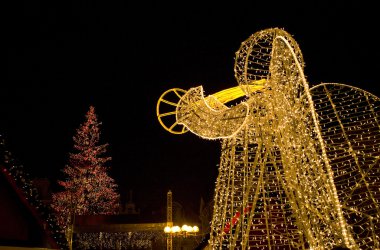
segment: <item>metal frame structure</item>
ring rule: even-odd
[[[301,51],[293,37],[282,29],[274,28],[257,32],[244,41],[236,54],[235,76],[239,86],[205,97],[201,86],[187,90],[169,90],[161,96],[157,104],[157,115],[162,126],[170,132],[178,134],[189,131],[203,138],[221,140],[222,146],[219,172],[215,189],[213,216],[209,243],[213,249],[331,249],[336,246],[343,246],[353,249],[380,249],[380,99],[364,90],[341,84],[320,84],[310,89],[303,72],[304,63]],[[163,123],[163,117],[171,115],[175,117],[173,125]],[[169,93],[177,94],[178,101],[165,101]],[[244,100],[237,104],[227,106],[228,102],[245,96]],[[161,111],[163,103],[169,104],[173,110],[166,112]],[[180,125],[184,125],[177,132],[172,129]]]

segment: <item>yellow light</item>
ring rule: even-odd
[[[167,226],[164,228],[164,232],[169,234],[169,233],[173,234],[182,233],[195,233],[199,232],[199,228],[196,226],[190,226],[185,224],[181,227],[177,226],[172,226],[174,227]]]
[[[245,93],[240,86],[236,86],[238,87],[234,87],[223,90],[216,93],[212,94],[212,96],[222,103],[226,103],[241,97],[245,95]],[[262,80],[252,81],[252,83],[246,86],[250,89],[250,92],[255,92],[259,90],[263,89],[264,85],[266,81],[265,79],[260,79]]]
[[[187,226],[186,224],[182,226],[181,230],[185,232],[188,232],[189,230],[189,226]]]
[[[175,233],[181,232],[181,228],[178,226],[173,226],[171,230],[174,234]]]
[[[171,227],[167,226],[164,228],[164,232],[166,233],[170,233],[171,231]]]

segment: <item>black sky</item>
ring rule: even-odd
[[[72,137],[88,109],[89,105],[94,105],[102,125],[102,141],[110,144],[108,154],[113,157],[111,175],[118,183],[123,194],[132,188],[139,200],[161,198],[170,187],[176,200],[196,207],[201,195],[207,200],[211,199],[216,178],[220,147],[218,141],[206,141],[191,134],[176,136],[168,133],[160,127],[155,115],[155,106],[159,97],[165,90],[175,87],[186,89],[202,84],[207,94],[236,85],[233,71],[234,55],[242,42],[255,32],[265,28],[280,27],[292,34],[301,47],[306,64],[305,72],[311,86],[323,82],[339,82],[359,87],[380,96],[377,75],[379,71],[378,13],[376,7],[363,1],[320,1],[303,3],[284,1],[252,1],[248,4],[242,2],[233,4],[197,4],[193,1],[178,1],[174,4],[143,1],[88,1],[27,1],[15,3],[9,8],[6,22],[7,77],[0,85],[0,131],[5,137],[13,154],[34,177],[49,177],[53,182],[62,177],[60,170],[66,163],[73,144]]]

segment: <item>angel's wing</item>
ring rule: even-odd
[[[359,247],[363,249],[380,249],[380,99],[372,94],[358,88],[342,84],[324,83],[310,89],[313,99],[326,149],[334,174],[334,180],[343,212]]]

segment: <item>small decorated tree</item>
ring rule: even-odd
[[[64,167],[63,171],[67,178],[63,181],[58,181],[58,184],[63,187],[63,191],[53,194],[53,199],[52,208],[56,211],[59,223],[66,232],[70,231],[74,216],[79,215],[109,214],[113,214],[118,210],[119,202],[119,196],[116,191],[117,186],[112,178],[107,173],[107,168],[104,164],[112,159],[111,158],[102,156],[106,151],[108,144],[99,145],[100,129],[99,131],[100,122],[98,122],[94,107],[90,106],[90,108],[86,115],[86,119],[84,123],[80,125],[74,138],[73,136],[75,153],[70,153],[69,164]]]

